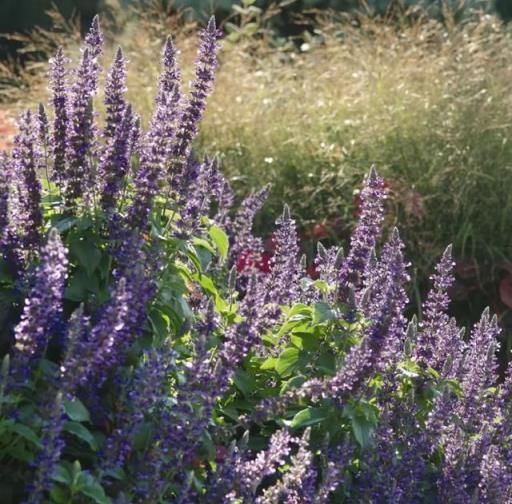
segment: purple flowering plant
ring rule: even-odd
[[[380,247],[385,185],[373,167],[367,175],[361,195],[361,214],[347,251],[319,246],[314,263],[319,279],[308,278],[306,261],[300,257],[295,220],[286,204],[272,236],[273,256],[262,269],[263,240],[252,233],[252,222],[270,190],[267,186],[235,207],[233,193],[214,158],[197,159],[192,147],[213,83],[220,35],[212,19],[201,33],[195,76],[188,93],[182,87],[177,48],[169,37],[162,50],[162,70],[152,118],[145,129],[125,97],[126,60],[119,48],[105,78],[104,96],[98,96],[104,40],[96,17],[74,69],[61,48],[50,62],[50,107],[22,113],[12,151],[0,154],[0,348],[3,358],[0,374],[0,490],[2,502],[53,503],[258,503],[262,504],[468,502],[499,503],[512,501],[512,376],[499,380],[496,357],[500,327],[487,310],[467,338],[449,315],[449,289],[453,281],[453,261],[449,247],[436,268],[420,319],[406,319],[408,270],[399,233],[395,229]],[[93,103],[102,98],[106,116],[100,122]]]

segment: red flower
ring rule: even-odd
[[[271,269],[271,265],[270,261],[272,257],[270,253],[265,251],[258,255],[251,250],[246,250],[241,253],[236,262],[236,269],[238,273],[255,268],[260,271],[264,273],[269,273]]]
[[[319,274],[314,263],[311,263],[307,268],[307,273],[311,278],[311,279],[315,280],[319,278]]]

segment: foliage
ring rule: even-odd
[[[395,229],[377,255],[387,190],[384,181],[372,167],[360,195],[360,214],[346,257],[340,248],[319,246],[314,265],[318,279],[307,276],[308,264],[300,257],[296,224],[285,204],[272,239],[273,254],[266,258],[262,239],[252,234],[253,219],[269,194],[269,186],[247,197],[236,211],[231,188],[211,158],[198,162],[191,148],[213,84],[219,33],[213,19],[203,29],[190,93],[183,92],[175,45],[169,37],[162,52],[161,73],[152,117],[145,131],[125,95],[126,60],[119,49],[105,79],[105,123],[99,124],[93,108],[101,69],[103,38],[97,17],[85,40],[79,63],[72,70],[62,48],[50,62],[51,117],[43,107],[21,114],[11,152],[0,155],[1,302],[0,457],[2,498],[7,502],[142,502],[311,503],[334,502],[506,502],[512,498],[512,475],[510,467],[512,373],[499,385],[495,355],[499,330],[496,318],[485,311],[466,344],[455,321],[447,313],[454,266],[449,247],[432,275],[432,288],[424,303],[421,323],[406,319],[408,269],[400,236]]]

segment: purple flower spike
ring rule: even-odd
[[[161,62],[162,72],[160,77],[158,95],[157,93],[156,101],[157,105],[165,103],[167,99],[172,98],[179,101],[181,94],[181,74],[179,68],[177,59],[179,52],[176,48],[172,40],[172,37],[169,36],[166,40],[162,53]]]
[[[110,213],[115,207],[119,191],[120,191],[123,181],[129,170],[130,143],[133,124],[133,118],[130,106],[127,106],[123,112],[121,122],[117,124],[110,144],[102,157],[98,170],[103,184],[100,204],[105,212]]]
[[[52,476],[59,460],[65,444],[61,436],[62,431],[65,421],[65,417],[62,404],[63,398],[61,393],[59,392],[54,400],[50,405],[43,427],[42,445],[42,449],[36,459],[35,464],[37,468],[34,480],[29,484],[27,489],[29,495],[24,504],[39,504],[44,501],[44,495],[51,489],[52,483]]]
[[[120,47],[119,47],[116,52],[112,65],[109,71],[105,85],[105,96],[104,101],[106,108],[106,125],[104,134],[107,139],[113,138],[116,130],[122,122],[127,105],[125,95],[127,89],[125,84],[126,78],[126,63],[124,55]]]
[[[19,133],[14,139],[13,158],[15,172],[20,181],[19,194],[20,219],[18,232],[21,236],[22,245],[28,249],[32,249],[40,244],[42,223],[41,202],[41,185],[37,173],[39,166],[39,158],[36,151],[36,138],[31,114],[28,110],[20,116],[19,125]]]
[[[68,117],[67,76],[66,65],[68,61],[64,54],[62,47],[57,50],[56,55],[50,61],[50,74],[49,78],[52,95],[53,115],[54,115],[53,126],[53,134],[51,144],[54,157],[52,178],[58,186],[62,188],[65,176],[66,164],[66,156]]]
[[[90,51],[85,49],[79,66],[76,73],[76,79],[72,88],[70,108],[71,113],[68,131],[68,149],[67,154],[69,167],[66,176],[65,196],[67,207],[73,207],[78,199],[93,186],[92,169],[88,157],[93,141],[94,134],[93,125],[92,97],[96,91],[97,81],[97,75],[94,71],[93,57]]]
[[[367,264],[380,232],[383,219],[383,201],[385,197],[384,183],[382,178],[379,177],[374,167],[372,167],[366,179],[364,187],[361,194],[361,213],[359,221],[355,230],[352,235],[351,240],[350,250],[340,272],[340,288],[344,291],[351,287],[358,291],[361,287]]]
[[[61,323],[62,311],[62,300],[67,269],[67,251],[63,245],[57,231],[52,229],[49,235],[48,242],[42,251],[41,262],[35,273],[34,283],[29,296],[26,300],[21,319],[14,331],[15,340],[14,357],[14,366],[22,376],[27,377],[30,372],[30,364],[43,355],[49,340]]]
[[[178,162],[184,163],[190,153],[191,144],[198,131],[198,126],[206,107],[206,100],[213,88],[213,84],[217,62],[217,50],[219,46],[218,40],[220,37],[220,33],[216,27],[215,20],[212,16],[205,30],[202,30],[197,60],[196,61],[196,77],[191,86],[191,95],[180,119],[176,143],[173,148],[173,155],[178,158]]]
[[[103,50],[104,37],[100,26],[99,16],[97,14],[93,19],[90,29],[85,38],[85,44],[87,48],[91,53],[91,58],[97,58],[102,54]]]
[[[267,302],[271,303],[277,306],[292,303],[296,300],[299,290],[299,251],[298,240],[295,221],[291,219],[289,207],[285,205],[282,216],[276,221],[277,229],[274,234],[273,239],[275,247],[275,252],[271,264],[271,271],[268,285]]]
[[[8,234],[9,218],[9,196],[11,189],[11,176],[8,158],[6,153],[0,151],[0,249],[3,254]]]
[[[448,246],[444,253],[431,278],[433,285],[423,306],[423,318],[418,335],[414,355],[417,360],[428,366],[436,365],[433,361],[433,352],[442,338],[441,330],[448,325],[449,319],[447,312],[450,300],[448,294],[448,290],[454,282],[453,271],[454,263],[452,257],[452,247]]]
[[[464,375],[462,381],[462,385],[465,395],[465,402],[460,413],[461,418],[466,422],[479,424],[489,417],[489,410],[490,404],[482,397],[486,390],[496,384],[498,378],[497,373],[498,364],[496,354],[500,329],[498,325],[496,316],[490,318],[489,309],[486,309],[478,323],[474,327],[464,363]]]
[[[232,241],[230,249],[230,263],[235,264],[241,254],[247,251],[251,251],[255,254],[259,254],[261,250],[254,250],[254,245],[255,239],[252,234],[252,227],[254,218],[256,214],[261,208],[268,197],[271,187],[269,183],[261,189],[242,201],[240,208],[235,216],[232,228]]]

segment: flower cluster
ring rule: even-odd
[[[451,247],[442,255],[418,319],[408,320],[408,267],[400,234],[395,228],[382,245],[380,235],[384,212],[385,184],[373,167],[366,178],[360,200],[360,218],[345,256],[341,248],[320,246],[314,259],[301,258],[295,221],[287,204],[268,241],[253,235],[252,225],[271,188],[267,186],[245,199],[236,211],[232,189],[214,158],[196,159],[192,147],[213,83],[219,35],[213,18],[201,33],[196,73],[188,95],[182,86],[177,51],[171,38],[165,40],[154,113],[146,132],[126,97],[126,61],[118,48],[105,80],[105,121],[100,128],[94,108],[102,68],[103,36],[96,17],[74,70],[61,48],[50,62],[51,107],[21,114],[12,152],[0,154],[0,350],[4,358],[0,373],[0,467],[0,485],[15,502],[136,502],[296,504],[344,503],[512,502],[512,370],[500,377],[497,362],[500,332],[497,319],[486,310],[467,338],[450,314],[448,291],[454,279]],[[306,275],[312,264],[317,278]]]

